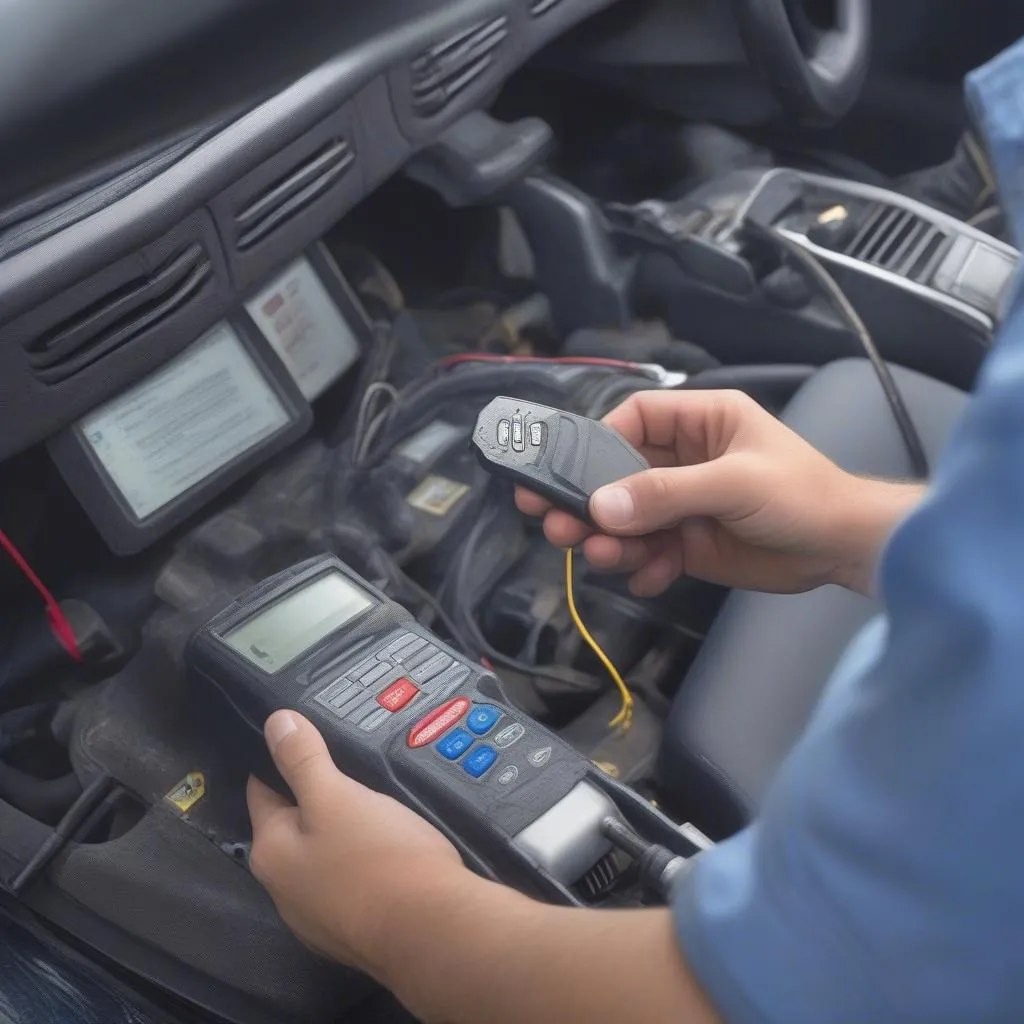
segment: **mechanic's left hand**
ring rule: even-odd
[[[358,967],[380,979],[389,930],[402,927],[398,918],[404,907],[415,905],[417,892],[458,883],[467,872],[455,848],[434,827],[395,801],[368,789],[337,771],[322,736],[308,720],[292,712],[282,710],[269,718],[264,732],[274,761],[298,802],[296,807],[254,778],[248,782],[248,804],[253,827],[251,866],[254,876],[267,888],[287,926],[306,944],[327,957]]]

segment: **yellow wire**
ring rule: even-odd
[[[568,605],[572,619],[581,636],[601,661],[619,690],[622,697],[622,706],[620,712],[609,724],[611,728],[622,727],[624,731],[629,729],[632,723],[634,700],[633,696],[618,670],[584,624],[576,606],[574,591],[574,554],[571,548],[566,552],[566,589]]]

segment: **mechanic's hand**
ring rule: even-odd
[[[598,491],[592,498],[591,514],[603,532],[599,534],[529,491],[517,490],[517,505],[527,514],[545,516],[545,534],[554,545],[567,548],[584,542],[584,554],[594,567],[631,573],[631,590],[639,596],[655,596],[683,574],[732,587],[773,592],[802,592],[832,581],[863,590],[879,549],[907,502],[902,498],[893,512],[887,497],[880,512],[861,524],[857,507],[878,507],[877,489],[893,486],[848,475],[743,393],[736,392],[655,392],[635,394],[604,420],[643,454],[654,468]]]
[[[251,866],[254,876],[267,888],[287,926],[307,945],[322,954],[380,977],[392,914],[405,903],[414,903],[416,890],[444,886],[449,876],[456,884],[467,871],[454,847],[427,822],[395,801],[363,787],[337,770],[321,735],[309,721],[294,712],[279,711],[268,720],[265,733],[274,761],[297,801],[297,807],[254,778],[248,782],[248,804],[253,827]]]

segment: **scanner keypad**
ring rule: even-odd
[[[402,631],[387,637],[381,649],[335,676],[314,699],[338,718],[365,732],[372,732],[413,709],[422,709],[403,736],[410,751],[452,766],[469,784],[493,785],[496,789],[509,789],[544,765],[519,758],[517,742],[526,735],[526,727],[500,708],[488,703],[476,703],[456,693],[472,675],[470,667],[461,663],[422,636]]]
[[[393,715],[422,700],[425,694],[435,698],[450,694],[469,677],[470,671],[466,666],[456,664],[453,658],[423,637],[403,631],[388,640],[382,649],[373,656],[362,660],[335,679],[313,699],[339,718],[366,731],[373,731],[388,722]]]

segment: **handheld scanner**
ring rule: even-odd
[[[295,709],[309,718],[323,734],[337,766],[359,782],[395,798],[427,818],[456,844],[470,868],[553,902],[576,903],[578,887],[595,868],[607,862],[611,847],[600,827],[609,815],[641,820],[655,814],[662,828],[672,826],[630,791],[617,785],[550,731],[509,705],[494,674],[451,648],[333,556],[309,560],[268,579],[234,601],[191,638],[185,655],[191,678],[223,694],[231,727],[260,740],[265,719],[277,709]]]

